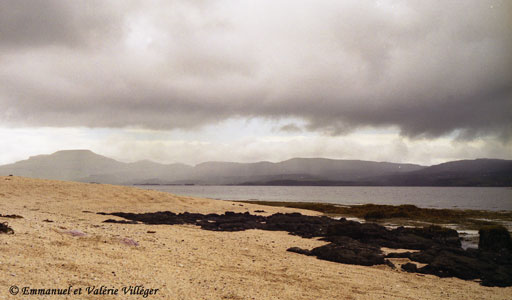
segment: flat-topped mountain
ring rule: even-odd
[[[26,160],[20,161],[13,164],[5,165],[0,167],[1,174],[11,173],[23,176],[39,178],[67,180],[74,180],[94,174],[99,174],[109,170],[118,169],[123,168],[125,164],[109,158],[96,154],[89,150],[77,150],[67,151],[57,151],[50,155],[41,155],[33,156]]]
[[[512,186],[512,160],[485,159],[456,161],[428,167],[412,164],[407,164],[353,160],[342,160],[319,158],[295,158],[276,163],[268,162],[245,163],[223,162],[207,162],[192,166],[181,164],[162,164],[146,160],[132,163],[123,163],[87,150],[66,150],[47,155],[39,155],[11,164],[0,166],[0,175],[15,175],[38,178],[119,184],[234,184],[263,185],[459,185]]]

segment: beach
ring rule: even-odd
[[[102,223],[107,219],[116,217],[100,215],[96,212],[127,212],[140,213],[162,211],[201,213],[245,212],[267,215],[279,212],[298,212],[308,215],[320,215],[312,211],[180,196],[130,187],[34,179],[13,176],[0,178],[0,215],[18,215],[23,218],[0,218],[0,222],[7,222],[15,234],[0,234],[0,299],[510,299],[512,288],[485,287],[476,282],[406,272],[383,265],[369,267],[344,264],[320,260],[316,258],[286,251],[290,247],[313,249],[327,242],[290,235],[286,232],[255,230],[228,232],[207,231],[193,225],[157,225]],[[69,289],[70,295],[22,295],[24,286],[29,289]],[[10,289],[14,285],[20,290],[14,296]],[[408,259],[394,259],[399,264]]]

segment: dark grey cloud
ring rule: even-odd
[[[89,44],[93,45],[106,38],[114,38],[119,33],[120,19],[116,9],[113,5],[105,5],[106,1],[93,0],[89,1],[69,1],[49,0],[45,1],[25,0],[6,0],[0,2],[0,28],[1,48],[13,48],[19,50],[26,48],[53,46],[84,47]]]
[[[68,1],[2,1],[0,6],[0,86],[0,122],[20,126],[63,126],[112,127],[135,126],[160,129],[193,128],[236,117],[291,118],[304,120],[308,129],[337,134],[349,132],[357,128],[396,126],[404,136],[429,138],[457,132],[462,139],[483,135],[497,135],[510,140],[512,128],[512,3],[508,1],[469,1],[316,1],[263,1],[253,2],[203,1],[86,2]]]

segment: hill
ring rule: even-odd
[[[207,162],[192,166],[181,164],[161,164],[147,160],[131,163],[123,163],[87,150],[66,150],[47,155],[39,155],[11,164],[0,166],[0,175],[16,175],[36,178],[119,184],[191,184],[246,185],[324,185],[328,186],[345,185],[434,186],[512,186],[512,161],[495,159],[462,160],[426,167],[420,165],[356,160],[341,160],[321,158],[295,158],[276,163],[270,162],[241,163],[229,162]]]

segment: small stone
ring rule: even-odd
[[[123,243],[130,246],[139,246],[139,243],[132,239],[128,238],[124,238],[120,241]]]
[[[66,233],[71,235],[74,236],[84,236],[87,234],[78,230],[69,230],[71,231],[67,231]]]

